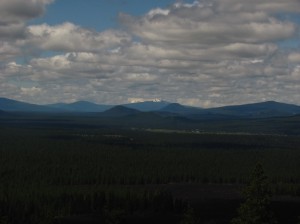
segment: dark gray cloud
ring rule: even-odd
[[[45,9],[46,5],[54,1],[52,0],[25,0],[27,1],[21,0],[1,0],[0,5],[0,40],[3,39],[19,38],[24,37],[26,30],[26,22],[31,19],[35,18],[43,14]]]

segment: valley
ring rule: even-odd
[[[243,190],[251,180],[251,173],[257,163],[262,164],[269,182],[272,195],[270,208],[274,213],[278,222],[296,224],[299,215],[300,203],[300,139],[300,115],[296,114],[298,106],[269,102],[231,108],[222,108],[220,113],[206,112],[202,109],[170,104],[160,110],[149,111],[149,102],[140,110],[125,105],[114,106],[102,112],[31,111],[7,110],[1,106],[0,121],[0,218],[2,223],[24,224],[41,223],[68,224],[91,223],[182,223],[189,213],[199,223],[210,223],[225,224],[237,216],[237,209],[244,200]],[[267,115],[267,111],[280,111],[274,116]]]

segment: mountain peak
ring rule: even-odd
[[[168,112],[184,114],[188,114],[199,113],[201,109],[199,108],[187,106],[182,105],[178,103],[172,103],[170,104],[165,107],[161,109],[161,111]]]

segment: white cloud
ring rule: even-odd
[[[198,7],[202,7],[202,5],[199,1],[195,1],[192,3],[188,3],[178,2],[174,4],[174,7],[177,8],[192,8],[198,6]]]
[[[34,46],[41,50],[59,51],[66,52],[96,52],[104,50],[111,50],[117,47],[128,44],[131,40],[131,37],[125,32],[114,30],[108,30],[100,33],[95,31],[89,30],[67,22],[56,26],[50,26],[46,24],[38,25],[33,25],[28,27],[28,39],[21,44],[25,45],[29,45]]]
[[[90,100],[100,103],[112,103],[117,104],[142,100],[159,99],[204,107],[220,106],[228,104],[256,102],[262,99],[271,100],[280,100],[299,104],[299,75],[300,53],[299,49],[286,50],[278,43],[282,40],[287,41],[297,35],[299,26],[281,14],[300,12],[300,4],[299,0],[251,0],[215,0],[186,3],[182,1],[164,9],[158,8],[152,9],[143,16],[137,17],[121,14],[120,19],[124,26],[122,30],[107,30],[100,32],[84,28],[69,22],[52,26],[44,24],[26,26],[27,21],[41,15],[50,1],[39,1],[3,0],[0,4],[0,86],[0,95],[35,102],[50,102],[84,100]],[[17,60],[19,55],[26,55],[25,60]],[[52,55],[43,58],[39,55]]]
[[[300,79],[300,65],[298,66],[296,66],[293,70],[291,74],[291,79],[295,81],[299,81]],[[298,86],[300,86],[299,83]]]
[[[150,10],[147,15],[149,19],[151,19],[156,16],[162,16],[160,15],[167,16],[170,12],[171,11],[167,9],[165,10],[159,8],[155,8],[157,9]]]
[[[59,55],[49,58],[44,58],[34,59],[31,61],[31,65],[35,68],[40,68],[46,70],[59,70],[61,71],[69,69],[71,67],[71,63],[67,58],[65,55]]]
[[[245,0],[223,0],[221,1],[215,1],[213,2],[217,2],[217,9],[221,11],[233,12],[238,11],[264,11],[269,13],[286,12],[300,12],[299,4],[300,4],[298,0],[271,0],[273,1],[265,0],[253,0],[249,1]]]
[[[233,13],[220,10],[217,10],[217,3],[220,1],[213,1],[215,4],[210,3],[200,7],[196,5],[189,8],[183,7],[178,7],[162,17],[150,17],[146,16],[141,18],[136,18],[129,15],[121,14],[120,17],[124,24],[136,35],[146,41],[151,43],[160,42],[164,44],[181,44],[194,43],[207,45],[208,44],[225,44],[234,42],[245,43],[260,43],[268,41],[274,41],[284,39],[290,37],[295,34],[296,28],[293,24],[287,21],[280,21],[267,12],[259,13],[240,9],[239,13]]]
[[[300,63],[300,52],[292,52],[294,53],[290,53],[288,56],[288,58],[289,62],[296,63]]]
[[[21,87],[21,93],[22,95],[31,96],[35,96],[41,94],[42,90],[42,89],[37,87],[33,87],[29,88]]]
[[[197,98],[180,98],[176,101],[179,103],[185,105],[196,106],[200,106],[200,104],[203,108],[207,108],[211,106],[211,102],[209,101],[202,102],[201,99]]]
[[[128,98],[128,103],[136,103],[148,101],[157,102],[161,102],[161,99],[155,98],[142,98],[135,97],[131,98]]]
[[[159,78],[155,75],[154,75],[147,73],[131,73],[126,75],[126,79],[130,81],[135,81],[133,82],[138,81],[145,82],[157,80],[155,79]]]

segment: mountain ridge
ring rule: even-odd
[[[297,114],[300,114],[300,106],[299,106],[292,104],[284,103],[273,101],[264,101],[266,102],[251,103],[247,104],[235,105],[226,106],[215,108],[211,108],[207,110],[211,112],[212,113],[222,114],[227,115],[240,116],[257,117],[255,118],[262,117],[269,117],[270,115],[275,116],[289,116]]]
[[[58,112],[59,110],[54,108],[50,108],[46,106],[28,103],[20,101],[10,99],[1,97],[0,100],[0,110],[5,111],[10,111],[15,112],[19,111],[26,112]]]
[[[117,105],[99,114],[102,116],[115,117],[122,117],[126,116],[133,115],[140,113],[141,111],[134,109],[126,107],[122,105]]]
[[[77,102],[69,103],[59,103],[51,104],[47,104],[45,105],[52,108],[56,108],[70,112],[104,112],[104,111],[109,109],[112,107],[111,105],[97,104],[87,101],[75,101]]]
[[[182,114],[189,114],[200,113],[202,110],[203,109],[198,107],[194,107],[178,104],[180,103],[172,103],[168,105],[160,110],[160,111],[167,112]]]
[[[0,98],[0,111],[9,112],[46,112],[51,113],[55,112],[66,113],[91,113],[99,112],[103,116],[113,116],[122,116],[136,114],[143,112],[155,112],[166,117],[182,116],[191,119],[212,119],[216,118],[223,119],[235,117],[248,118],[256,118],[290,116],[300,114],[300,106],[293,104],[284,103],[273,101],[268,101],[262,102],[227,106],[212,108],[204,108],[188,106],[177,103],[172,103],[165,101],[148,101],[128,104],[116,105],[112,105],[98,104],[87,101],[78,101],[71,103],[61,103],[41,105],[33,104],[5,98]]]

